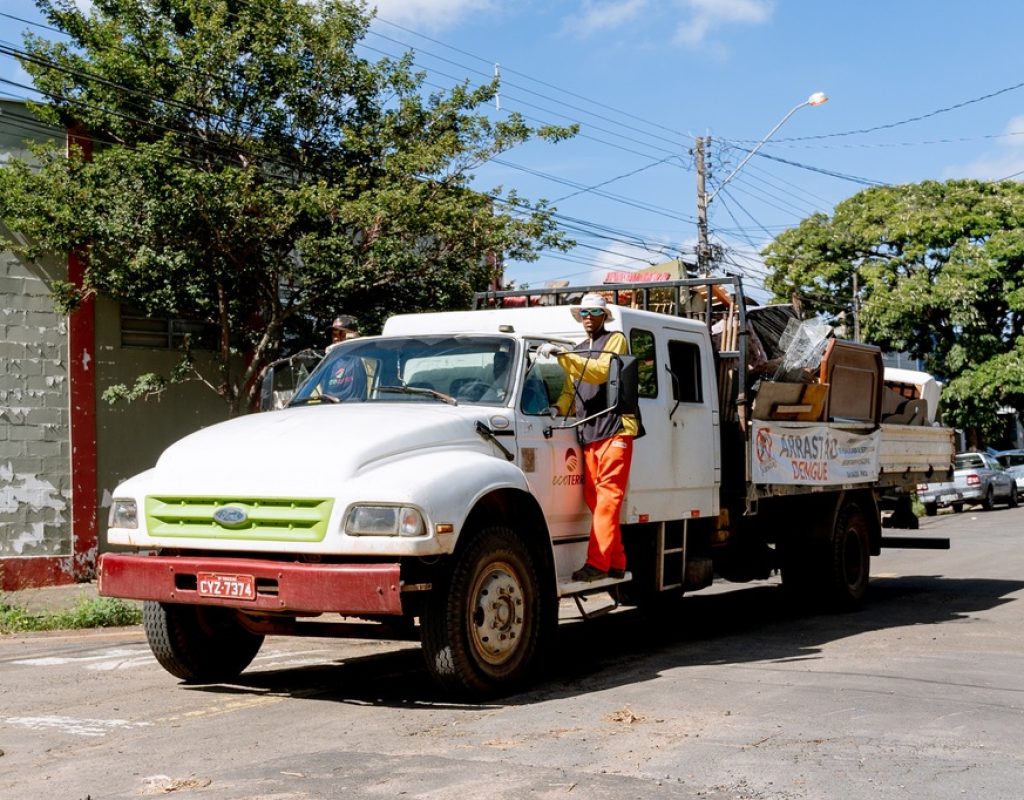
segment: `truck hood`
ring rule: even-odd
[[[379,404],[357,403],[309,406],[245,416],[198,431],[175,443],[164,452],[150,476],[161,492],[186,495],[226,494],[252,496],[328,496],[336,493],[340,482],[360,476],[381,462],[398,456],[428,449],[492,449],[474,432],[474,422],[503,412],[498,410],[418,402]]]

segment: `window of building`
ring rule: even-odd
[[[182,350],[187,336],[191,349],[215,350],[218,337],[217,326],[199,321],[165,317],[148,316],[141,311],[127,306],[121,306],[121,347],[172,350]]]

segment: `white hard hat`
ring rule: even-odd
[[[596,293],[588,293],[583,296],[579,305],[572,306],[570,310],[573,316],[576,321],[581,321],[581,317],[579,313],[580,309],[597,309],[605,312],[605,320],[609,321],[615,319],[612,310],[604,296]]]

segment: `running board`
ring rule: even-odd
[[[630,581],[633,577],[628,570],[622,578],[607,577],[592,581],[569,581],[559,580],[558,585],[558,597],[581,596],[600,591],[605,591],[610,587]]]

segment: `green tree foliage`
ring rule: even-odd
[[[780,236],[765,249],[766,262],[773,271],[767,285],[779,299],[798,301],[806,311],[837,322],[841,317],[850,332],[854,274],[859,281],[861,337],[886,349],[909,353],[947,383],[943,396],[947,422],[972,431],[975,442],[996,432],[998,407],[1004,403],[1020,407],[1024,399],[1024,186],[1016,182],[986,183],[969,179],[867,189],[837,205],[831,217],[818,213]]]
[[[25,254],[81,249],[89,258],[84,292],[102,292],[153,314],[205,320],[219,329],[218,375],[209,381],[237,414],[250,408],[260,374],[286,341],[319,325],[317,343],[324,345],[330,318],[342,311],[357,316],[364,331],[373,331],[392,312],[465,307],[472,291],[486,287],[503,258],[532,259],[544,247],[566,247],[545,203],[469,190],[475,168],[497,154],[539,136],[554,142],[576,131],[562,128],[531,129],[516,114],[493,122],[481,110],[498,88],[461,86],[427,95],[409,56],[370,62],[355,50],[371,21],[363,6],[341,0],[95,0],[89,13],[80,12],[72,0],[36,0],[51,24],[68,34],[55,42],[26,35],[22,62],[47,100],[33,108],[49,124],[79,127],[94,144],[91,161],[79,149],[39,148],[36,166],[15,162],[0,172],[0,217],[32,239]],[[59,303],[71,308],[83,293],[65,285],[54,288]],[[141,387],[123,397],[154,388],[149,374]]]

